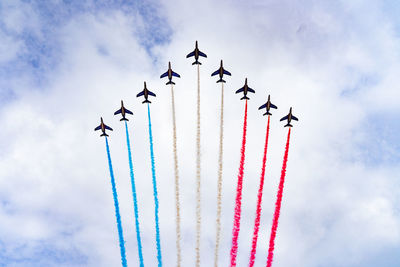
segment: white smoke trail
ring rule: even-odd
[[[180,212],[179,189],[179,171],[178,167],[177,144],[176,123],[175,110],[174,95],[173,84],[171,84],[171,98],[172,106],[173,128],[173,148],[174,160],[175,182],[175,189],[176,211],[176,238],[177,260],[177,266],[180,267],[181,265],[181,250],[180,243],[181,239],[180,224]]]
[[[196,216],[197,220],[196,229],[196,267],[200,267],[200,247],[201,225],[201,160],[200,155],[201,157],[200,144],[200,72],[199,65],[197,65],[197,77],[198,75],[197,84],[197,133],[196,144],[197,148],[196,155],[196,198],[197,202],[196,209]]]
[[[222,181],[223,159],[223,137],[224,121],[223,117],[224,105],[224,83],[221,83],[221,98],[220,121],[220,137],[219,148],[218,167],[219,165],[218,172],[218,176],[217,199],[217,207],[216,230],[216,240],[214,260],[214,266],[216,267],[218,266],[219,248],[220,242],[221,220],[221,214],[222,192]]]

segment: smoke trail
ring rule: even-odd
[[[291,129],[289,127],[288,133],[285,151],[283,162],[279,187],[277,195],[277,198],[275,206],[275,210],[274,214],[273,221],[270,238],[268,254],[267,263],[267,267],[271,267],[273,259],[274,247],[275,240],[278,223],[280,212],[282,197],[284,185],[286,171],[286,167],[288,158],[289,145]]]
[[[180,224],[180,211],[179,188],[179,171],[178,167],[177,144],[176,123],[175,110],[174,95],[173,84],[171,84],[171,98],[172,106],[173,128],[173,148],[174,160],[175,182],[175,189],[176,211],[176,238],[177,260],[177,267],[181,267],[181,250],[180,243],[181,239]]]
[[[159,209],[159,205],[157,189],[156,181],[155,164],[153,145],[153,140],[151,122],[150,108],[148,103],[147,107],[148,111],[149,133],[150,148],[151,158],[152,181],[153,185],[153,190],[155,206],[155,215],[156,237],[157,257],[158,263],[158,267],[162,267],[162,261],[161,248],[160,239],[159,220],[158,213]]]
[[[196,191],[196,198],[197,202],[196,209],[196,216],[197,220],[196,227],[196,267],[200,267],[200,242],[201,220],[201,164],[201,160],[200,155],[201,157],[200,136],[200,74],[199,65],[197,65],[197,74],[198,78],[197,83],[198,84],[197,89],[197,132],[196,145],[197,149],[196,154],[196,184],[197,182]]]
[[[218,266],[219,248],[220,243],[221,221],[221,213],[222,191],[222,181],[223,159],[223,131],[224,121],[223,117],[224,105],[224,83],[221,83],[221,99],[220,122],[220,137],[219,148],[218,167],[219,165],[218,172],[218,176],[217,199],[217,207],[216,230],[216,243],[215,247],[214,266],[216,267]]]
[[[265,170],[267,155],[268,143],[269,133],[270,121],[270,117],[268,114],[268,121],[267,126],[265,143],[263,159],[262,164],[262,168],[258,193],[258,198],[257,202],[256,215],[254,226],[254,229],[252,243],[252,248],[250,258],[249,267],[253,267],[254,266],[256,251],[257,242],[259,229],[261,212],[261,206],[263,191],[264,180],[265,174]]]
[[[116,219],[117,221],[117,225],[119,237],[119,241],[121,257],[122,265],[123,267],[127,267],[127,262],[126,258],[124,240],[123,236],[123,232],[119,208],[118,198],[116,188],[115,180],[113,170],[110,153],[108,141],[107,137],[105,137],[106,143],[106,147],[108,159],[109,168],[111,180],[112,190],[114,202]]]
[[[243,134],[241,152],[240,166],[239,169],[237,189],[236,200],[234,219],[234,225],[232,233],[232,245],[230,254],[231,256],[231,267],[236,265],[236,260],[238,245],[238,237],[240,229],[241,207],[242,190],[243,178],[244,169],[245,153],[246,142],[247,122],[247,101],[246,99],[245,110],[243,128]]]
[[[139,220],[138,206],[137,199],[135,183],[134,176],[132,160],[131,149],[129,134],[127,123],[125,120],[126,138],[128,153],[130,172],[132,190],[134,209],[135,221],[138,250],[139,259],[140,267],[144,267],[142,250],[141,237],[140,235]]]

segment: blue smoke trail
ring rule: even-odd
[[[136,235],[137,238],[138,252],[140,264],[140,267],[144,267],[142,251],[142,247],[140,234],[139,221],[139,217],[137,199],[135,183],[134,176],[132,160],[131,149],[129,134],[127,123],[125,120],[126,138],[127,145],[129,161],[130,173],[132,189],[133,199],[135,217]]]
[[[122,265],[123,267],[127,267],[127,262],[125,252],[123,233],[120,214],[119,209],[118,198],[116,188],[111,159],[108,141],[107,137],[105,137],[106,143],[107,154],[108,158],[109,170],[110,172],[112,189],[114,202],[117,225],[119,237],[119,241],[121,256]]]
[[[156,235],[157,255],[158,263],[158,267],[162,266],[161,248],[160,241],[159,220],[158,215],[159,206],[157,189],[156,182],[155,164],[153,146],[153,140],[151,124],[150,108],[148,103],[147,107],[148,111],[149,132],[150,148],[151,158],[152,178],[154,195],[155,207],[155,213]]]

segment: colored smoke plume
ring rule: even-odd
[[[137,198],[136,188],[135,183],[133,167],[131,149],[129,134],[128,128],[127,121],[125,121],[126,139],[127,144],[128,154],[130,173],[131,182],[133,199],[134,211],[135,220],[136,234],[138,250],[139,259],[139,263],[140,267],[144,267],[143,256],[142,251],[141,236],[139,224],[139,216]]]
[[[259,228],[260,225],[261,207],[263,192],[264,180],[267,155],[268,145],[269,132],[270,124],[270,116],[268,116],[266,135],[265,143],[264,152],[262,163],[262,167],[260,179],[260,184],[259,186],[257,202],[256,215],[254,226],[251,255],[250,256],[249,267],[253,267],[254,266],[258,236]]]
[[[111,180],[112,190],[115,209],[116,220],[117,222],[117,226],[119,238],[120,251],[121,255],[122,266],[125,267],[127,266],[127,263],[125,249],[122,226],[119,208],[118,196],[117,194],[115,181],[112,164],[109,146],[107,137],[105,137],[106,144],[106,148],[108,160],[109,169]]]
[[[288,132],[286,145],[282,168],[280,181],[278,190],[276,203],[275,205],[275,209],[272,226],[270,238],[268,254],[267,263],[267,267],[271,267],[273,259],[275,241],[278,224],[281,206],[283,191],[286,171],[287,159],[288,161],[289,144],[290,138],[291,128],[289,128]]]
[[[243,128],[243,134],[241,152],[240,166],[239,169],[237,189],[234,218],[234,224],[232,234],[232,244],[230,253],[231,259],[231,267],[236,265],[236,259],[238,247],[238,238],[240,229],[241,207],[242,190],[243,180],[244,167],[245,157],[246,139],[247,125],[247,101],[246,99],[245,108]]]
[[[151,165],[152,177],[153,189],[153,193],[155,205],[155,217],[156,237],[157,257],[158,263],[158,267],[162,267],[162,259],[160,239],[159,220],[159,205],[157,189],[156,180],[155,164],[154,153],[153,142],[152,129],[151,120],[150,107],[148,102],[147,106],[148,112],[148,116],[149,138],[150,145]]]
[[[179,171],[178,167],[177,144],[176,123],[175,108],[174,95],[173,84],[171,84],[171,102],[172,108],[173,130],[173,148],[174,162],[175,184],[175,191],[176,213],[176,238],[177,260],[177,267],[181,267],[181,250],[180,243],[181,239],[180,224],[181,219],[180,216],[179,183]]]
[[[196,267],[200,267],[200,248],[201,226],[201,156],[200,133],[200,77],[200,72],[199,65],[197,65],[197,104],[197,120],[196,143],[196,204],[196,235]]]
[[[220,120],[220,132],[219,149],[218,164],[217,197],[217,205],[216,228],[216,240],[214,258],[214,266],[216,267],[218,266],[219,250],[220,241],[221,223],[221,214],[222,192],[222,182],[223,160],[223,140],[224,122],[224,118],[223,114],[224,108],[224,83],[221,83],[221,97]]]

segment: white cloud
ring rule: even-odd
[[[270,92],[273,101],[279,108],[272,117],[262,216],[256,266],[264,265],[283,153],[286,132],[277,121],[292,105],[300,120],[293,130],[274,266],[355,266],[366,259],[379,256],[386,247],[399,247],[400,239],[397,189],[399,165],[398,159],[384,165],[369,165],[364,159],[367,152],[360,152],[360,146],[369,148],[374,140],[362,127],[372,113],[398,114],[398,52],[399,44],[390,21],[383,16],[380,5],[372,9],[364,3],[295,4],[289,1],[277,3],[271,2],[197,3],[178,1],[173,4],[165,2],[156,11],[163,15],[172,31],[169,42],[157,44],[149,48],[151,55],[141,45],[147,17],[111,10],[77,15],[54,31],[60,53],[57,65],[45,73],[46,83],[40,90],[26,90],[31,77],[11,84],[19,96],[0,110],[1,133],[0,172],[0,241],[6,245],[31,247],[18,256],[14,250],[1,251],[3,258],[32,258],[31,262],[14,263],[9,266],[35,266],[40,244],[57,243],[56,250],[72,255],[70,264],[96,266],[116,266],[120,261],[112,198],[103,140],[93,130],[102,115],[107,124],[114,128],[110,140],[129,263],[134,264],[137,260],[132,201],[123,126],[112,114],[117,108],[121,99],[134,113],[130,125],[145,262],[147,266],[155,266],[154,214],[147,132],[147,110],[135,96],[142,89],[144,80],[157,95],[152,105],[156,163],[160,202],[161,236],[165,266],[173,266],[175,262],[175,223],[172,146],[172,129],[169,88],[158,77],[166,69],[168,60],[172,62],[174,70],[182,75],[175,86],[183,225],[184,266],[194,264],[195,212],[195,69],[184,56],[193,49],[194,41],[199,40],[200,49],[208,54],[201,67],[202,105],[202,216],[202,265],[210,266],[213,260],[217,165],[217,155],[220,88],[209,76],[218,66],[220,59],[224,59],[226,69],[232,72],[225,87],[225,143],[223,199],[223,230],[220,266],[228,264],[241,135],[243,104],[233,92],[243,85],[245,76],[256,93],[250,100],[243,208],[239,246],[238,266],[247,265],[249,255],[266,122],[257,109]],[[49,256],[50,265],[63,259]],[[0,39],[6,44],[10,37],[6,35]],[[15,21],[15,14],[5,21]]]

